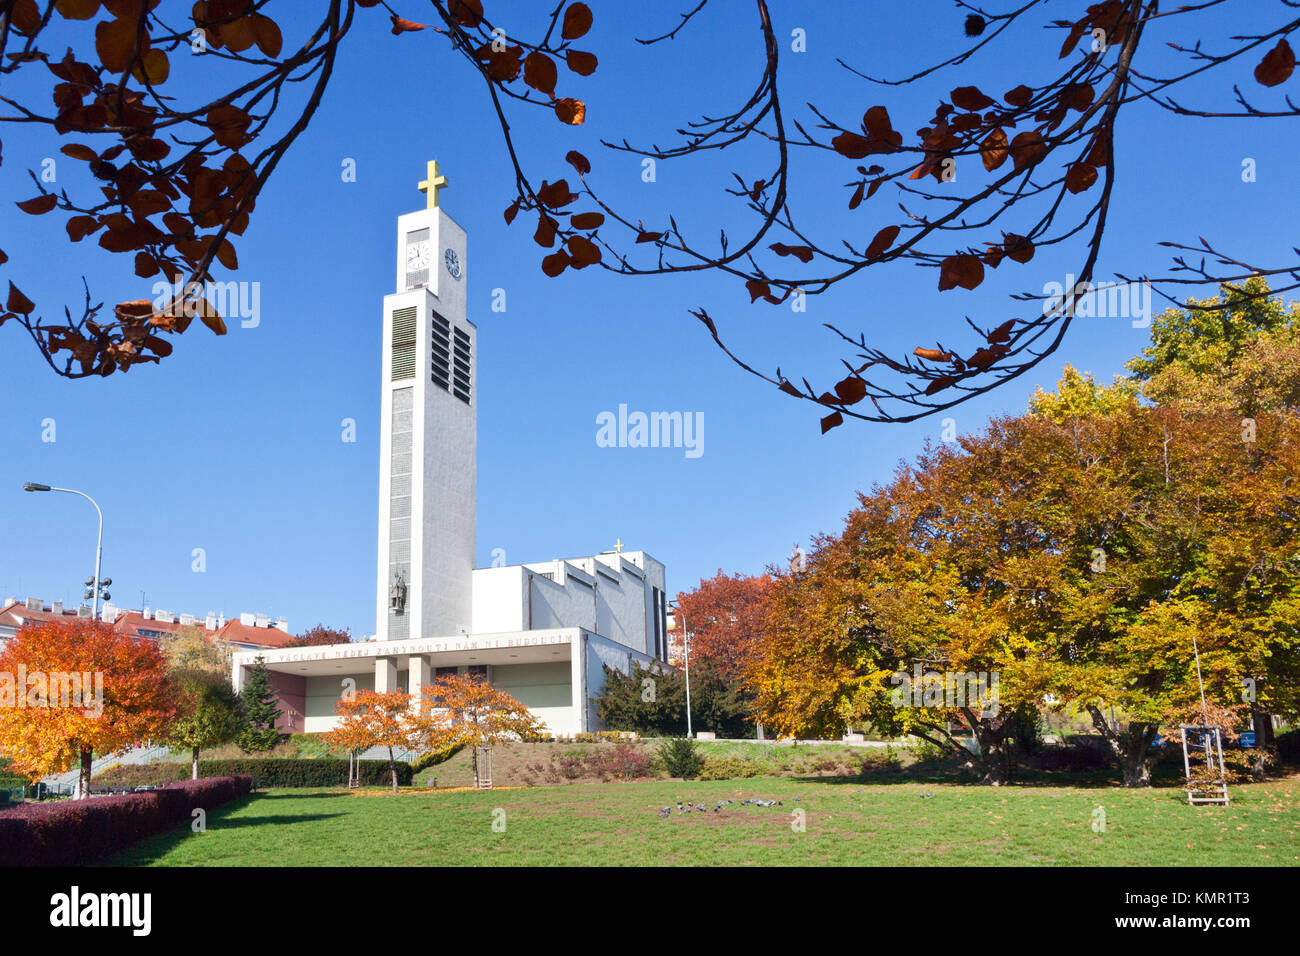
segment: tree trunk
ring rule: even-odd
[[[82,748],[80,756],[80,771],[78,781],[77,799],[87,799],[90,795],[90,785],[92,769],[93,751],[87,748]]]
[[[1271,714],[1257,706],[1252,706],[1252,728],[1255,733],[1255,747],[1252,764],[1252,774],[1255,780],[1262,781],[1267,778],[1267,767],[1275,750]]]
[[[476,744],[472,749],[473,777],[475,789],[479,788],[480,782],[478,756],[478,748]]]
[[[198,766],[200,750],[198,746],[192,747],[192,779],[197,780],[199,776],[198,773]]]
[[[1151,746],[1158,730],[1158,724],[1141,722],[1130,722],[1127,730],[1121,734],[1118,728],[1118,721],[1114,728],[1107,722],[1100,708],[1090,704],[1087,709],[1095,726],[1109,745],[1112,755],[1120,766],[1124,788],[1151,787],[1152,772],[1155,756]]]
[[[1008,724],[997,718],[983,718],[971,720],[968,714],[974,736],[980,748],[980,753],[974,762],[974,766],[981,775],[980,783],[984,785],[1000,786],[1009,782],[1011,767],[1011,756],[1007,741]]]
[[[398,777],[396,769],[395,760],[391,745],[388,749],[390,764],[390,771],[392,783],[392,791],[395,795],[399,792]]]

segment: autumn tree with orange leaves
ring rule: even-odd
[[[79,766],[78,796],[88,797],[93,756],[126,749],[150,739],[162,738],[177,714],[177,698],[163,653],[154,641],[137,641],[99,622],[80,620],[69,622],[44,622],[25,626],[0,650],[0,748],[15,771],[35,779]]]
[[[423,728],[412,712],[410,695],[402,691],[379,692],[370,690],[364,690],[338,700],[335,709],[340,719],[335,729],[324,735],[325,741],[332,747],[354,754],[374,746],[387,748],[393,792],[398,793],[399,784],[394,750],[419,749]]]
[[[480,676],[452,674],[440,678],[422,688],[422,698],[418,705],[418,721],[424,732],[424,745],[429,749],[447,749],[459,745],[472,747],[474,780],[476,788],[481,785],[480,752],[489,748],[535,737],[543,731],[543,724],[528,708],[506,692],[492,685]]]
[[[1120,165],[1148,158],[1123,140],[1161,110],[1194,125],[1212,118],[1285,121],[1300,115],[1289,89],[1296,60],[1287,38],[1300,28],[1294,5],[1225,0],[1161,7],[1151,0],[1023,0],[1003,13],[964,0],[936,3],[927,24],[934,49],[899,78],[873,75],[870,31],[844,28],[839,61],[845,80],[807,104],[787,102],[782,72],[790,24],[773,17],[804,9],[757,0],[743,7],[701,0],[682,12],[667,12],[664,32],[635,39],[646,47],[683,41],[694,32],[755,45],[755,74],[728,106],[716,75],[701,83],[710,100],[706,116],[682,120],[668,144],[634,143],[612,133],[601,140],[616,160],[627,153],[661,162],[727,154],[735,182],[691,223],[663,210],[619,209],[598,190],[599,163],[563,145],[531,157],[512,129],[512,111],[533,108],[552,114],[557,134],[588,121],[587,103],[576,95],[601,64],[586,39],[595,15],[582,1],[540,5],[525,14],[490,0],[327,0],[311,18],[273,0],[0,0],[0,76],[30,75],[39,94],[0,95],[0,121],[45,128],[89,174],[77,188],[49,189],[28,163],[35,194],[17,204],[28,215],[62,214],[70,239],[130,257],[137,278],[165,277],[178,291],[163,301],[125,300],[106,313],[87,287],[77,309],[33,302],[11,278],[0,319],[23,328],[57,375],[104,376],[165,358],[195,318],[219,335],[225,323],[203,288],[217,267],[233,272],[239,264],[235,246],[281,159],[317,116],[340,49],[364,20],[387,15],[395,43],[436,41],[484,82],[484,111],[499,125],[513,169],[513,198],[503,215],[530,230],[548,277],[595,266],[626,277],[713,272],[733,283],[737,311],[815,295],[902,263],[933,270],[939,303],[950,306],[904,355],[880,349],[871,330],[829,329],[840,371],[818,385],[775,364],[769,372],[728,345],[723,330],[747,318],[693,310],[715,343],[743,370],[819,410],[823,432],[851,419],[909,422],[953,407],[1027,372],[1060,345],[1096,275]],[[1182,237],[1167,275],[1149,280],[1170,302],[1184,287],[1241,283],[1252,275],[1281,277],[1297,288],[1296,263],[1249,264],[1211,240]],[[799,187],[829,181],[843,183],[843,203],[862,223],[848,236],[818,227]],[[1005,309],[961,299],[1000,268],[1025,276],[1024,308]],[[1049,302],[1033,261],[1037,248],[1069,250],[1078,284]],[[934,112],[903,116],[889,91],[904,85],[933,92]],[[1002,79],[983,90],[961,74],[986,60]],[[1225,37],[1207,19],[1229,8],[1244,26]],[[718,226],[733,209],[747,218],[740,236]],[[800,181],[791,171],[794,156],[821,164]]]

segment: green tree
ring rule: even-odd
[[[662,736],[681,734],[686,731],[686,683],[681,671],[642,666],[640,661],[634,661],[626,673],[604,664],[604,687],[593,696],[597,717],[612,730],[635,731],[639,734]]]
[[[210,636],[201,628],[192,626],[180,629],[175,636],[162,639],[162,647],[170,668],[176,671],[197,670],[216,675],[230,677],[232,650],[229,643]]]
[[[271,750],[287,736],[278,731],[275,725],[282,713],[277,704],[278,698],[271,686],[270,674],[263,658],[258,656],[248,671],[241,695],[247,723],[237,737],[237,744],[246,754]]]
[[[224,675],[215,675],[202,670],[190,669],[173,673],[173,678],[179,690],[182,703],[182,715],[172,724],[166,740],[171,746],[190,749],[193,779],[197,779],[200,749],[231,742],[245,729],[242,699],[235,693]]]

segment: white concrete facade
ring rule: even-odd
[[[292,732],[321,732],[335,726],[335,705],[348,690],[405,691],[414,694],[448,671],[479,673],[529,707],[552,734],[564,735],[600,729],[591,698],[603,685],[603,665],[627,672],[633,662],[668,665],[665,566],[644,551],[622,551],[532,564],[476,569],[476,484],[477,338],[466,312],[467,252],[465,231],[435,205],[398,217],[396,289],[383,300],[376,641],[240,652],[233,658],[233,683],[241,689],[248,669],[260,657],[268,668],[284,714],[279,726]]]
[[[377,637],[382,640],[467,631],[471,628],[472,594],[467,568],[474,567],[476,537],[476,329],[466,316],[467,251],[465,231],[436,207],[400,216],[397,228],[398,290],[384,299],[377,583]],[[394,584],[406,589],[401,610],[390,607]],[[407,271],[406,264],[418,262],[424,267]],[[460,275],[452,275],[449,253]],[[413,258],[423,246],[424,258]]]

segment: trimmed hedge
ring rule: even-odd
[[[339,758],[302,759],[298,758],[250,758],[227,760],[199,760],[199,772],[201,776],[217,776],[229,774],[246,774],[251,776],[257,788],[284,787],[288,788],[346,786],[348,779],[348,760]],[[361,760],[359,764],[360,784],[364,786],[392,786],[388,760]],[[396,761],[399,786],[411,786],[414,772],[409,763]]]
[[[7,810],[0,810],[0,866],[62,866],[90,864],[160,831],[189,821],[195,808],[210,810],[248,794],[253,783],[248,775],[175,782],[162,789],[142,793],[35,804],[29,803]]]

